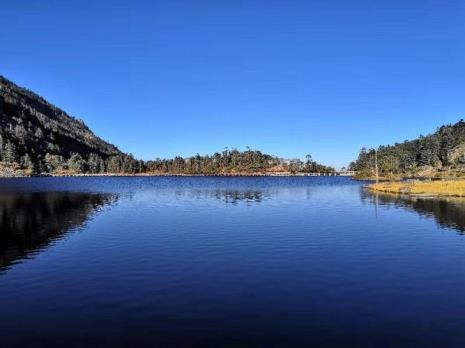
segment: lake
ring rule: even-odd
[[[332,346],[391,347],[413,346],[432,347],[465,347],[465,201],[423,199],[371,194],[363,189],[363,183],[340,177],[227,177],[133,177],[129,178],[43,178],[0,179],[0,346],[137,347],[284,347]]]

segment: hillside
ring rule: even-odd
[[[67,169],[69,160],[73,159],[76,169],[84,162],[94,161],[96,166],[102,166],[97,171],[104,171],[102,163],[113,156],[122,154],[117,147],[106,142],[98,137],[81,121],[70,116],[62,110],[51,104],[36,94],[24,88],[18,86],[0,75],[0,159],[3,163],[3,167],[12,167],[16,170],[24,170],[37,173],[48,172],[60,169]]]
[[[441,177],[446,175],[451,176],[462,176],[465,172],[465,122],[461,120],[455,124],[442,126],[434,133],[426,136],[421,136],[414,140],[387,146],[380,146],[377,150],[377,156],[380,175],[386,177],[398,175],[407,176],[412,176]],[[359,177],[371,177],[374,175],[375,161],[375,149],[369,149],[363,148],[360,153],[358,159],[350,165],[350,169],[357,171]]]

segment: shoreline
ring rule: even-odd
[[[422,181],[392,182],[373,183],[365,187],[370,191],[377,192],[398,195],[406,195],[414,197],[433,198],[454,197],[461,198],[465,198],[465,179],[459,180],[433,181],[426,182]]]
[[[0,175],[0,179],[9,178],[34,178],[57,177],[352,177],[351,175],[345,174],[340,174],[326,173],[322,174],[308,173],[297,173],[284,172],[280,173],[234,173],[212,174],[184,174],[162,173],[136,173],[132,174],[128,173],[115,173],[93,174],[73,174],[69,173],[65,174],[49,174],[27,175]]]

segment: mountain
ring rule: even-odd
[[[461,120],[455,124],[441,126],[435,133],[412,140],[386,146],[381,146],[376,150],[363,148],[360,153],[358,159],[350,164],[350,169],[357,171],[359,177],[370,177],[374,175],[375,159],[377,157],[380,175],[386,176],[397,175],[422,176],[442,176],[446,174],[455,176],[459,176],[465,174],[465,122]]]
[[[24,88],[18,86],[4,77],[0,76],[0,160],[7,164],[17,163],[20,169],[26,169],[36,172],[49,172],[59,166],[63,166],[68,160],[74,156],[76,160],[83,159],[87,161],[91,157],[100,162],[107,160],[110,156],[122,155],[117,147],[104,141],[93,133],[82,121],[72,117],[62,110],[51,104],[36,94]]]

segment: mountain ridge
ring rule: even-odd
[[[66,112],[50,103],[42,97],[30,90],[20,86],[0,75],[0,112],[2,112],[1,124],[3,127],[9,126],[8,122],[12,122],[16,125],[20,125],[26,122],[31,122],[31,126],[35,128],[35,132],[39,127],[43,133],[44,128],[65,137],[71,138],[89,148],[89,152],[94,151],[99,154],[108,156],[122,153],[116,146],[109,143],[94,134],[84,122],[67,114]],[[77,132],[77,137],[73,137],[70,133],[70,128]],[[16,116],[17,120],[13,120]]]

